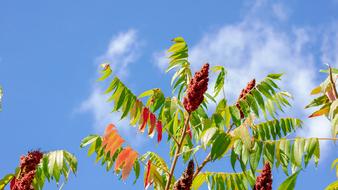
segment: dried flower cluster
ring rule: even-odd
[[[187,95],[184,98],[184,99],[183,103],[186,110],[190,113],[196,110],[202,102],[204,98],[204,94],[206,91],[208,87],[209,75],[209,65],[207,62],[198,73],[197,71],[194,76],[191,80],[187,91]]]
[[[32,152],[28,152],[27,156],[21,156],[20,161],[20,170],[21,170],[20,174],[18,178],[14,178],[11,182],[11,186],[10,189],[13,190],[34,190],[32,184],[35,174],[37,165],[39,164],[43,156],[43,153],[39,151],[30,151]]]
[[[266,162],[263,169],[262,173],[257,177],[256,182],[256,183],[253,190],[272,190],[272,176],[270,164],[267,162]]]
[[[245,100],[247,94],[250,93],[251,90],[255,87],[256,83],[255,79],[254,79],[250,81],[244,89],[242,89],[242,90],[236,104],[237,107],[240,111],[241,119],[245,118],[244,117],[244,116],[243,112],[240,107],[239,100]]]
[[[181,177],[175,184],[173,190],[190,190],[190,188],[192,184],[194,172],[194,164],[193,160],[190,160],[188,164],[188,166]]]

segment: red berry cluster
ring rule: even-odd
[[[202,102],[204,98],[204,93],[207,91],[209,78],[208,79],[209,73],[209,65],[207,62],[198,73],[197,71],[194,76],[191,80],[187,91],[187,95],[184,98],[184,99],[183,103],[186,110],[190,113],[196,110]]]
[[[190,188],[192,184],[194,172],[194,162],[191,160],[190,159],[188,166],[181,177],[175,184],[173,190],[190,190]]]
[[[240,107],[239,100],[245,100],[247,94],[250,93],[251,90],[255,87],[256,83],[255,79],[254,79],[250,81],[244,89],[242,89],[242,90],[239,97],[237,102],[236,105],[237,107],[240,111],[241,119],[245,118],[244,117],[243,111],[242,111]]]
[[[272,190],[272,176],[270,164],[267,162],[266,162],[263,169],[262,173],[257,177],[255,185],[253,190]]]
[[[32,152],[28,152],[27,156],[21,156],[20,161],[20,170],[21,170],[20,174],[18,178],[14,178],[11,182],[11,185],[10,189],[13,190],[34,190],[32,183],[35,176],[36,168],[43,156],[43,153],[39,151],[30,151]]]

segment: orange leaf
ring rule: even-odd
[[[157,121],[156,127],[157,133],[157,138],[158,144],[162,139],[162,125],[161,121]]]
[[[150,185],[151,184],[149,180],[150,180],[150,176],[151,162],[152,161],[148,160],[146,174],[144,185],[145,189],[147,189]]]
[[[122,179],[125,180],[129,175],[138,156],[138,153],[137,152],[133,150],[133,151],[128,154],[130,155],[126,158],[122,171]]]
[[[316,111],[309,116],[309,118],[320,116],[328,113],[330,109],[330,107],[329,106],[325,106],[319,110]]]
[[[110,156],[113,156],[118,148],[120,148],[123,143],[124,143],[124,139],[118,134],[116,127],[112,124],[111,124],[106,128],[105,133],[103,138],[102,147],[105,147],[105,149],[104,149],[106,153],[109,152],[110,152]]]
[[[125,161],[125,160],[129,155],[132,150],[133,152],[132,148],[128,147],[127,147],[121,151],[116,160],[115,165],[115,171],[117,171],[122,165]]]
[[[139,128],[140,131],[143,132],[144,132],[147,121],[149,117],[149,109],[145,107],[144,106],[142,113],[142,123],[140,127]]]
[[[109,143],[106,147],[105,152],[109,152],[108,151],[110,152],[110,156],[113,156],[118,148],[120,148],[124,142],[124,138],[123,140],[120,136],[116,136],[115,139],[112,139],[111,143]]]

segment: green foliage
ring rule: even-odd
[[[175,158],[181,157],[184,163],[201,151],[207,153],[208,157],[204,160],[204,164],[218,161],[222,162],[224,157],[230,156],[230,163],[235,173],[211,172],[200,172],[193,181],[193,189],[198,189],[202,184],[206,183],[210,189],[251,189],[255,181],[255,176],[261,163],[269,162],[272,168],[281,168],[286,175],[292,174],[280,187],[280,189],[290,189],[294,188],[297,176],[302,168],[306,168],[311,159],[317,166],[320,156],[319,138],[308,138],[298,137],[291,139],[286,138],[295,133],[297,129],[302,127],[302,121],[296,118],[288,117],[279,118],[279,114],[292,105],[288,101],[293,97],[287,92],[282,90],[278,84],[283,74],[269,74],[255,85],[235,102],[231,103],[226,99],[224,89],[225,77],[227,73],[225,68],[221,66],[215,66],[211,68],[216,77],[209,76],[216,81],[210,94],[206,93],[204,100],[200,107],[189,115],[182,104],[182,100],[192,77],[192,73],[188,59],[188,45],[182,37],[173,38],[173,43],[168,50],[169,56],[169,64],[166,72],[174,70],[171,85],[174,96],[166,97],[160,89],[156,88],[145,91],[138,96],[134,95],[119,78],[114,77],[105,91],[110,96],[108,102],[114,102],[112,112],[121,112],[121,119],[130,119],[130,125],[137,125],[142,133],[148,125],[148,135],[152,138],[154,129],[154,122],[160,122],[168,141],[170,158],[174,158],[173,168],[169,168],[163,158],[153,152],[148,152],[138,158],[133,167],[137,179],[140,173],[140,163],[145,165],[144,173],[145,177],[145,185],[153,184],[155,189],[163,189],[172,187],[174,180],[169,184],[171,177],[171,172],[175,167]],[[318,98],[314,99],[306,108],[321,106],[311,117],[322,115],[328,116],[333,122],[333,134],[337,135],[338,111],[338,101],[333,101],[327,96],[327,92],[332,92],[333,87],[329,77],[326,81],[310,93],[315,94],[321,94]],[[113,145],[119,147],[113,156],[106,149],[103,136],[92,135],[85,138],[81,143],[81,147],[89,146],[88,155],[96,153],[96,161],[102,160],[101,165],[106,164],[106,169],[110,170],[113,164],[124,149],[119,145]],[[110,66],[105,64],[99,81],[107,80],[112,73]],[[211,102],[216,104],[215,111],[207,110]],[[219,100],[216,99],[222,90],[223,98]],[[242,172],[236,172],[238,162]],[[162,129],[158,134],[162,136]],[[114,172],[120,173],[120,169]]]
[[[254,177],[250,172],[243,173],[237,172],[239,173],[234,173],[214,172],[205,172],[198,174],[193,182],[192,187],[191,189],[195,190],[199,189],[205,182],[207,184],[209,189],[215,189],[234,190],[238,189],[245,190],[250,190],[249,185],[254,183],[255,179],[255,175]]]
[[[296,131],[296,129],[301,127],[302,122],[300,119],[292,118],[281,118],[280,120],[276,119],[260,123],[252,126],[253,137],[258,140],[276,140],[277,138],[281,138],[286,136]]]
[[[224,87],[224,83],[225,77],[227,73],[224,67],[222,66],[214,66],[214,67],[210,69],[215,72],[219,72],[219,73],[215,82],[214,89],[214,95],[212,96],[216,97],[223,88]]]
[[[66,183],[69,177],[70,173],[76,174],[77,170],[77,161],[76,157],[72,154],[64,150],[55,150],[57,151],[52,151],[44,154],[37,167],[35,171],[35,176],[32,184],[35,190],[42,190],[44,186],[46,179],[49,181],[47,182],[56,181],[58,185],[63,175],[64,182],[62,184]],[[20,168],[18,166],[15,173],[6,175],[3,179],[0,180],[0,190],[3,190],[6,185],[14,178],[19,176],[20,172]]]
[[[279,187],[278,190],[287,190],[291,189],[290,190],[295,188],[296,180],[300,171],[295,172],[293,175],[292,175],[287,178]]]
[[[158,189],[160,190],[165,188],[163,187],[166,182],[169,172],[168,166],[167,165],[165,161],[157,154],[153,152],[147,152],[139,158],[140,162],[144,163],[148,160],[150,161],[152,166],[150,170],[150,178],[153,179],[154,187],[154,189]],[[147,170],[145,168],[145,174]]]
[[[167,67],[166,72],[168,72],[173,69],[177,69],[173,76],[171,81],[171,85],[173,88],[173,94],[176,90],[178,93],[178,99],[181,99],[182,96],[184,92],[185,92],[192,77],[191,69],[190,68],[190,64],[188,60],[188,47],[185,41],[182,37],[177,37],[172,40],[173,44],[168,50],[168,53],[170,53],[169,60],[170,60],[168,68]]]
[[[43,155],[42,161],[38,166],[36,170],[35,178],[33,182],[33,185],[36,190],[44,189],[43,188],[46,178],[48,181],[55,180],[58,184],[62,175],[63,176],[65,181],[65,183],[68,179],[71,172],[75,174],[76,174],[77,168],[77,160],[74,155],[64,150],[58,150],[56,151],[52,151],[47,153]]]

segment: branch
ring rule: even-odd
[[[207,157],[205,159],[200,166],[198,166],[193,176],[193,180],[195,178],[204,167],[207,163],[211,161],[211,153],[209,153]]]
[[[186,135],[187,135],[186,130],[187,132],[187,127],[189,123],[191,113],[190,115],[190,112],[185,122],[181,137],[181,138],[177,146],[177,148],[175,152],[174,158],[172,163],[170,171],[166,185],[166,186],[165,190],[169,190],[172,178],[172,176],[173,176],[177,161],[180,155],[181,148]]]

